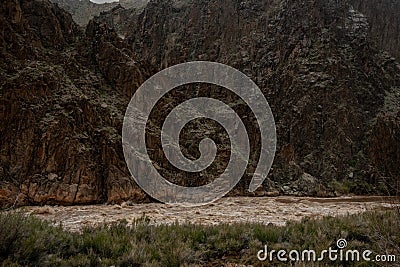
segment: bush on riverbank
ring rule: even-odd
[[[308,249],[321,250],[336,247],[336,239],[345,238],[348,242],[347,249],[371,250],[376,253],[397,255],[397,264],[400,256],[400,212],[393,210],[381,212],[369,212],[364,214],[335,218],[330,217],[320,220],[306,219],[299,223],[289,223],[284,227],[256,224],[240,224],[211,226],[187,225],[165,225],[151,226],[146,218],[136,221],[133,227],[129,227],[125,221],[95,228],[87,228],[81,233],[70,233],[62,230],[61,226],[53,226],[36,218],[16,213],[0,213],[0,261],[3,266],[148,266],[178,266],[197,265],[220,266],[227,262],[258,266],[264,264],[257,259],[257,252],[266,245],[271,249],[301,250]],[[325,266],[331,266],[332,262],[324,261]],[[281,264],[275,260],[274,265]],[[337,266],[344,263],[337,262]]]

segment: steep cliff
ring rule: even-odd
[[[400,79],[399,64],[387,54],[376,48],[374,39],[370,37],[370,26],[375,24],[345,1],[280,1],[276,0],[260,1],[227,1],[151,1],[134,24],[133,30],[127,37],[137,55],[159,69],[190,60],[209,60],[228,64],[244,72],[258,84],[269,101],[276,119],[278,136],[278,151],[270,179],[265,186],[278,188],[285,193],[296,194],[310,193],[324,195],[330,192],[378,193],[398,187],[399,142],[398,137]],[[394,24],[396,18],[388,16],[385,24]],[[258,142],[259,138],[252,137],[253,142]],[[216,97],[225,97],[217,92]],[[246,182],[245,178],[242,183],[244,189]]]
[[[400,2],[395,0],[351,0],[350,2],[354,7],[357,10],[362,13],[368,18],[369,24],[369,32],[370,36],[377,44],[380,48],[387,51],[399,61],[400,59],[400,18],[399,14],[400,6]]]
[[[0,162],[0,205],[42,203],[74,204],[91,203],[128,199],[140,200],[146,198],[134,183],[125,167],[120,140],[120,131],[124,110],[130,95],[137,85],[145,80],[144,68],[137,67],[128,48],[121,47],[115,33],[103,33],[97,30],[96,42],[91,36],[86,37],[72,20],[71,15],[47,1],[25,0],[7,0],[0,3],[1,19],[1,45],[0,80],[1,95]],[[122,68],[127,66],[123,88],[113,81],[123,78],[114,69],[118,65],[111,65],[114,60]]]
[[[388,47],[377,45],[371,33],[376,21],[359,11],[362,7],[342,1],[324,0],[291,1],[269,0],[151,1],[141,12],[119,6],[90,21],[84,32],[72,21],[72,16],[47,0],[6,0],[0,3],[0,206],[30,204],[73,204],[115,202],[127,200],[142,201],[148,198],[136,185],[127,170],[122,151],[121,130],[123,115],[129,99],[141,83],[160,69],[179,63],[194,60],[216,61],[230,65],[244,72],[257,83],[270,103],[277,124],[278,146],[273,171],[257,195],[281,193],[285,194],[330,196],[346,193],[383,194],[395,192],[399,188],[400,137],[400,67],[396,60],[381,49]],[[246,189],[258,160],[260,136],[249,109],[239,99],[222,88],[193,85],[173,92],[159,104],[161,108],[154,110],[147,140],[152,159],[156,161],[160,171],[174,183],[192,186],[207,183],[214,177],[207,174],[190,175],[176,170],[167,163],[160,144],[160,126],[172,107],[193,96],[211,96],[230,103],[244,121],[250,135],[252,154],[249,167],[244,178],[231,194],[247,194]],[[209,170],[215,176],[223,171],[229,154],[226,150],[226,135],[220,127],[212,122],[199,120],[184,128],[182,144],[183,152],[193,157],[198,156],[197,142],[205,135],[214,137],[221,153]],[[392,24],[393,18],[386,16],[387,24]]]

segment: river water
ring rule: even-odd
[[[388,209],[400,203],[400,198],[378,197],[351,197],[329,198],[287,197],[226,197],[208,205],[197,207],[187,207],[157,203],[135,204],[124,203],[120,205],[97,205],[75,206],[45,206],[39,207],[35,206],[19,208],[21,211],[58,224],[62,221],[62,226],[69,231],[79,231],[85,226],[94,226],[104,223],[110,223],[125,219],[129,223],[144,216],[150,219],[150,224],[170,224],[175,222],[184,223],[188,222],[197,224],[214,225],[224,223],[257,222],[267,224],[285,225],[287,221],[300,221],[303,217],[317,218],[325,216],[336,216],[360,213],[369,210],[379,210]]]

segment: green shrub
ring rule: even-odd
[[[306,219],[299,223],[289,222],[285,227],[248,223],[212,226],[205,226],[189,224],[180,225],[178,224],[154,226],[149,224],[149,220],[145,218],[135,221],[131,227],[124,221],[94,228],[86,228],[80,233],[71,233],[33,217],[15,213],[0,213],[0,258],[1,266],[157,266],[185,266],[220,265],[225,262],[250,264],[256,266],[263,266],[256,257],[258,251],[266,245],[272,249],[312,249],[319,251],[334,246],[339,238],[346,238],[349,248],[362,250],[369,249],[377,253],[400,255],[400,211],[395,210],[368,212],[363,214],[336,218],[327,217],[320,220]],[[283,263],[273,262],[272,265],[278,266]],[[333,262],[324,262],[329,267]],[[367,266],[360,262],[358,266]]]

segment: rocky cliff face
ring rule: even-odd
[[[369,24],[369,35],[377,44],[380,48],[387,51],[399,61],[400,57],[400,18],[399,14],[400,6],[400,2],[395,0],[353,0],[349,2],[354,6],[354,8],[362,13],[368,18]]]
[[[398,164],[399,143],[397,137],[399,101],[399,65],[391,57],[377,49],[369,35],[370,25],[376,23],[344,1],[271,1],[211,1],[181,2],[157,1],[151,2],[137,20],[135,29],[128,37],[134,51],[141,57],[160,69],[189,60],[207,60],[225,63],[235,67],[247,74],[260,86],[271,105],[277,123],[278,139],[278,151],[271,178],[275,185],[286,193],[297,193],[304,188],[323,195],[331,190],[357,192],[355,193],[385,191],[383,184],[395,187],[398,180],[398,168],[392,165],[393,160]],[[379,138],[390,141],[382,141],[378,146]],[[389,16],[387,24],[393,23]],[[312,180],[312,186],[305,186]]]
[[[345,1],[218,0],[204,1],[152,1],[140,13],[120,6],[91,21],[83,33],[70,15],[46,0],[5,0],[0,5],[0,109],[2,113],[0,133],[0,205],[57,203],[70,204],[113,202],[128,200],[141,201],[148,198],[136,185],[126,169],[121,142],[121,125],[127,103],[138,86],[158,70],[175,64],[192,60],[210,60],[228,64],[244,72],[257,83],[270,103],[277,124],[278,150],[272,173],[257,194],[279,193],[301,195],[332,195],[344,193],[386,193],[398,190],[400,153],[400,67],[396,60],[376,46],[370,30],[375,21]],[[154,125],[159,128],[169,108],[193,96],[211,96],[238,104],[233,107],[243,117],[251,138],[252,162],[256,162],[260,137],[247,107],[223,89],[194,86],[188,91],[177,90],[170,95],[172,102],[152,114]],[[195,157],[198,153],[195,140],[201,140],[205,130],[210,137],[222,132],[216,124],[200,121],[186,128],[182,144],[184,151]],[[175,183],[191,186],[205,183],[204,178],[177,173],[167,164],[162,163],[159,170]],[[166,162],[159,143],[159,130],[151,129],[148,139],[154,161]],[[247,174],[232,194],[245,194],[254,166],[251,162]],[[223,170],[227,154],[223,152],[211,171],[218,174]],[[222,133],[215,142],[222,144],[227,140]]]
[[[137,84],[146,79],[145,68],[136,66],[128,48],[121,46],[118,38],[111,32],[105,33],[98,29],[96,36],[85,36],[74,22],[69,14],[47,1],[23,0],[10,0],[1,2],[1,50],[0,77],[1,98],[0,185],[0,205],[39,203],[70,204],[95,203],[127,199],[144,200],[144,195],[133,182],[125,167],[119,133],[125,107],[129,98],[124,96],[131,94]],[[115,72],[116,66],[109,63],[117,60],[120,68],[126,67],[129,78],[123,79],[121,72]],[[119,79],[123,80],[124,87],[119,85]]]

